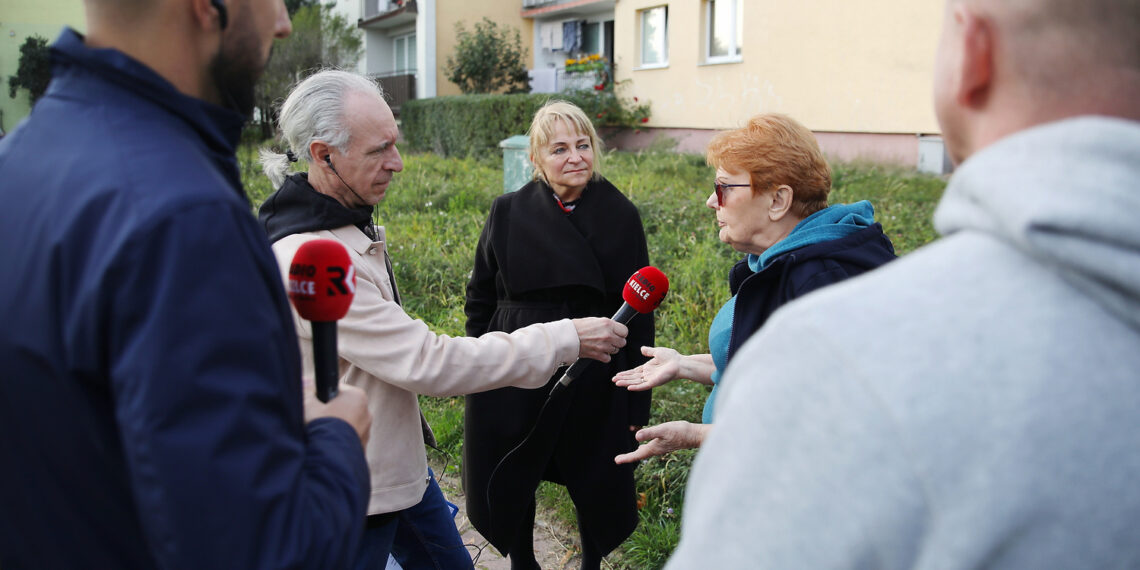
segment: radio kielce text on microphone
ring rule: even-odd
[[[647,266],[635,272],[627,281],[622,291],[623,303],[611,319],[626,325],[637,314],[648,313],[656,309],[661,303],[669,289],[669,282],[665,274],[655,267]],[[550,392],[551,396],[577,378],[593,360],[580,357],[569,367]]]
[[[289,297],[300,316],[311,323],[314,358],[314,368],[316,395],[320,401],[327,402],[337,395],[338,373],[336,321],[345,316],[352,302],[355,290],[355,270],[345,246],[334,240],[318,239],[305,242],[296,252],[290,265],[288,283]]]

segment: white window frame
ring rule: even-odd
[[[399,35],[392,38],[393,44],[392,50],[393,56],[393,72],[405,72],[414,75],[417,73],[417,63],[415,54],[416,42],[416,33],[415,31]],[[404,50],[405,62],[408,66],[402,68],[398,59],[398,53],[397,45],[400,41],[404,41]]]
[[[639,53],[638,57],[640,66],[636,69],[652,69],[668,67],[669,63],[668,44],[668,5],[664,5],[644,9],[638,11],[639,39]],[[646,55],[644,47],[646,43],[646,18],[659,9],[663,15],[663,24],[662,29],[658,30],[654,39],[660,38],[661,43],[659,50],[662,55],[661,61],[650,62],[646,62],[645,57]]]
[[[705,63],[712,64],[742,62],[742,40],[743,0],[705,0],[705,36],[703,44],[704,50],[703,54]],[[712,56],[712,46],[715,36],[714,27],[714,6],[715,2],[727,2],[733,5],[731,12],[734,20],[729,27],[729,55]],[[736,53],[732,53],[734,47]]]

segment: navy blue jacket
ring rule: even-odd
[[[369,477],[359,439],[349,424],[334,418],[304,424],[297,339],[276,262],[243,194],[234,150],[244,121],[241,115],[184,95],[150,69],[116,51],[87,49],[80,35],[66,29],[53,46],[54,79],[28,119],[0,142],[0,257],[5,277],[0,283],[0,553],[1,568],[344,568],[347,553],[356,552],[365,514]]]
[[[728,354],[729,361],[740,346],[752,336],[779,307],[818,288],[853,277],[875,268],[896,258],[892,243],[883,232],[880,224],[876,223],[842,238],[809,245],[776,257],[763,270],[754,273],[747,264],[747,257],[736,263],[730,272],[729,278],[731,294],[737,295]]]

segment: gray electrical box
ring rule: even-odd
[[[504,193],[518,190],[532,179],[533,171],[533,166],[529,159],[529,138],[525,135],[516,135],[500,141],[499,145],[503,150],[503,170],[504,174],[503,189]]]
[[[924,173],[943,175],[952,172],[953,166],[945,149],[942,137],[935,135],[918,135],[918,159],[917,170]]]

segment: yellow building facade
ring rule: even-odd
[[[447,79],[446,62],[454,53],[457,42],[456,24],[461,23],[469,32],[484,18],[519,32],[522,45],[527,48],[532,42],[532,25],[520,15],[520,0],[483,0],[476,2],[465,0],[359,0],[359,26],[364,32],[364,56],[361,71],[377,78],[394,100],[394,109],[398,111],[399,102],[408,99],[460,94],[459,87]]]
[[[843,159],[862,157],[914,165],[919,161],[920,136],[939,132],[932,104],[932,66],[942,15],[942,2],[905,0],[805,0],[798,2],[774,2],[762,0],[619,0],[614,7],[615,75],[625,94],[652,103],[651,126],[678,140],[682,149],[701,150],[712,130],[737,127],[759,112],[781,112],[792,116],[816,132],[826,152]]]
[[[446,64],[447,58],[453,56],[458,40],[456,33],[456,24],[461,23],[466,30],[473,31],[475,24],[487,18],[499,25],[508,27],[519,32],[522,46],[530,54],[530,47],[533,42],[533,31],[529,21],[522,18],[518,0],[473,1],[469,0],[436,0],[440,6],[436,18],[438,65],[435,71],[437,79],[437,95],[460,95],[459,87],[447,79]]]

